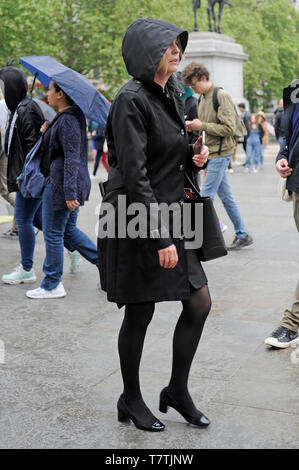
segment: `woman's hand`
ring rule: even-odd
[[[49,125],[50,124],[49,121],[45,121],[42,125],[40,129],[40,132],[43,133],[45,132]]]
[[[80,206],[80,203],[76,200],[67,200],[66,202],[68,209],[72,211],[76,209],[76,208]]]
[[[198,167],[202,167],[207,161],[209,155],[209,151],[208,147],[204,145],[203,148],[201,145],[202,141],[202,137],[200,136],[197,140],[193,146],[193,148],[195,155],[193,156],[193,160],[194,164]]]
[[[176,248],[174,244],[170,245],[170,246],[163,249],[158,250],[160,266],[166,268],[174,268],[178,262],[178,256]]]

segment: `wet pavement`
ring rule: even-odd
[[[189,388],[196,404],[213,421],[207,429],[198,429],[189,425],[171,408],[166,416],[158,411],[159,392],[169,381],[173,329],[180,312],[180,302],[157,303],[155,315],[147,334],[141,368],[141,382],[145,400],[156,416],[167,425],[164,433],[148,433],[138,430],[131,424],[117,423],[116,403],[122,388],[117,349],[117,337],[124,312],[106,301],[105,293],[97,289],[98,273],[94,267],[84,260],[76,274],[69,274],[70,261],[66,252],[63,282],[68,295],[64,299],[30,300],[25,295],[26,290],[38,287],[42,274],[44,247],[42,233],[38,234],[35,255],[35,268],[38,280],[35,284],[14,286],[0,285],[0,395],[0,448],[174,449],[299,448],[299,347],[277,350],[264,345],[264,339],[278,325],[284,309],[290,306],[297,281],[299,252],[298,236],[292,216],[292,205],[280,200],[277,194],[278,176],[272,163],[279,147],[275,144],[266,149],[265,168],[256,174],[245,174],[243,166],[244,156],[240,147],[233,175],[229,175],[234,195],[255,244],[236,252],[231,252],[225,258],[205,263],[213,304],[191,371]],[[90,200],[81,210],[78,225],[96,241],[96,227],[100,198],[97,182],[105,178],[105,171],[101,168],[97,179],[93,180]],[[19,263],[18,241],[0,238],[1,274],[7,273]],[[225,238],[229,244],[234,236],[233,228],[218,198],[215,203],[219,216],[228,227]],[[0,199],[0,215],[8,215],[6,203]],[[10,227],[4,223],[0,228],[1,234]]]

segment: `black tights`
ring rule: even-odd
[[[176,400],[191,414],[194,409],[194,405],[188,391],[187,383],[191,364],[201,336],[205,321],[209,313],[211,306],[211,301],[208,287],[205,285],[200,289],[193,291],[189,299],[182,301],[183,309],[176,326],[173,339],[173,354],[172,373],[168,388],[172,397]],[[128,406],[133,407],[136,413],[143,416],[151,413],[144,403],[140,389],[139,374],[139,369],[145,336],[148,326],[153,316],[155,305],[154,303],[142,303],[138,304],[129,304],[126,306],[124,319],[120,330],[118,343],[122,377],[123,377],[124,389],[123,395]]]

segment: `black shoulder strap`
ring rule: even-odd
[[[213,100],[213,106],[216,113],[217,115],[218,111],[219,105],[218,97],[218,93],[219,89],[222,89],[222,87],[215,87],[213,91],[212,102]],[[218,155],[222,154],[221,153],[223,140],[223,137],[220,137],[220,139],[218,151]]]
[[[218,113],[219,104],[218,97],[218,93],[219,89],[224,89],[221,87],[215,87],[213,91],[213,96],[212,98],[214,110],[215,110],[216,114]]]

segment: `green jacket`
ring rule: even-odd
[[[198,108],[198,117],[202,123],[202,130],[206,130],[206,144],[209,149],[209,158],[222,157],[232,154],[235,144],[234,134],[236,130],[234,104],[229,94],[220,88],[218,94],[218,98],[219,106],[217,115],[214,109],[212,100],[213,92],[215,86],[213,83],[207,94],[202,96]],[[222,141],[221,154],[218,153],[221,135],[223,137]]]

